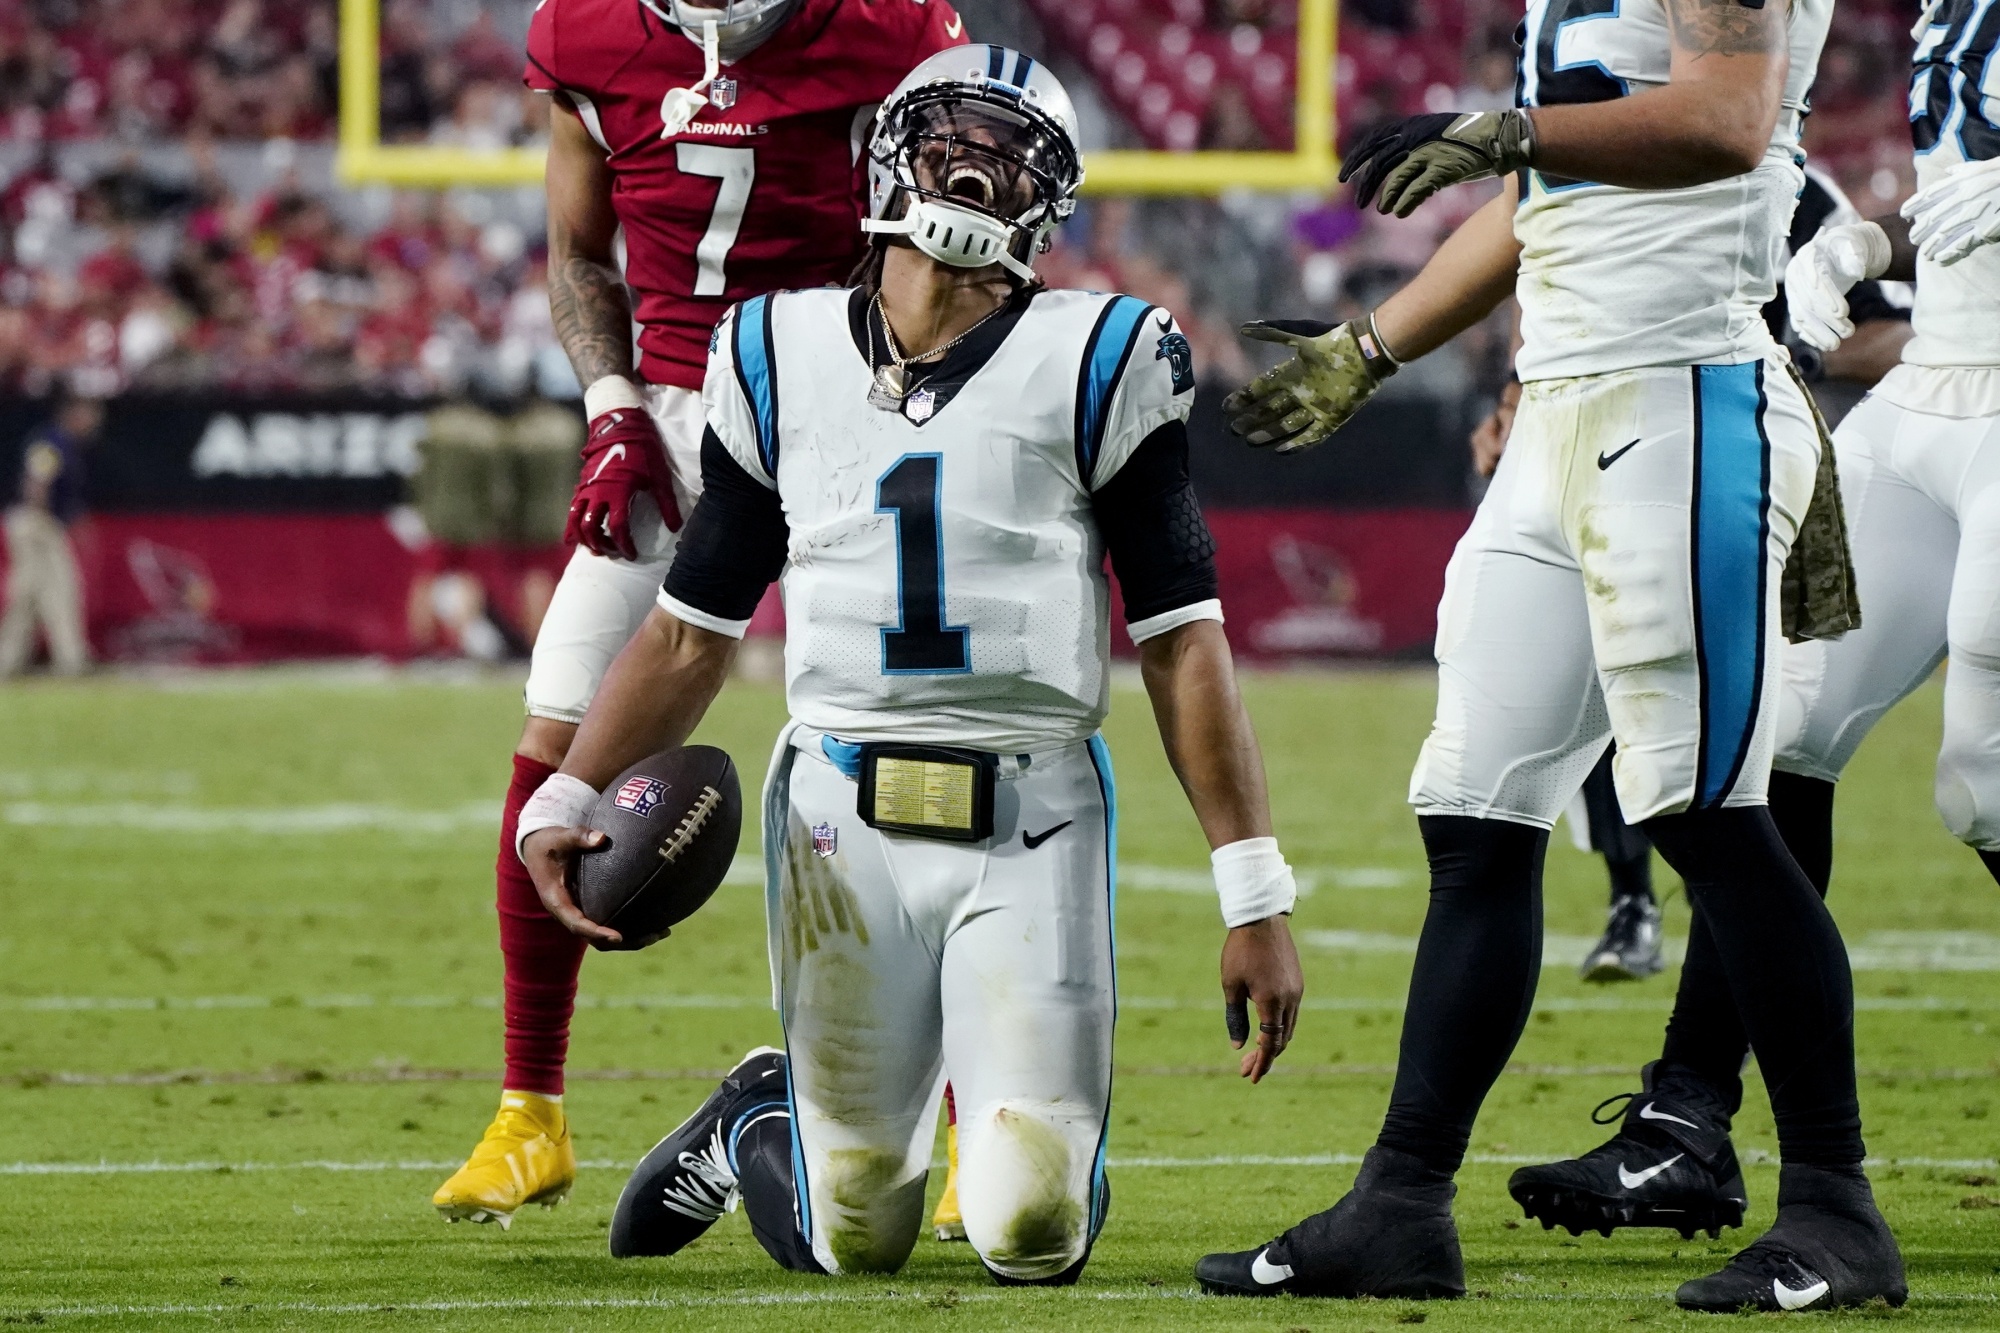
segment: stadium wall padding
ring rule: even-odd
[[[536,611],[568,558],[564,548],[451,547],[412,537],[404,511],[371,513],[106,513],[90,517],[75,530],[92,643],[101,657],[123,661],[222,662],[361,656],[403,659],[427,654],[509,656],[525,652]],[[1251,659],[1428,656],[1445,563],[1468,518],[1463,512],[1430,510],[1225,509],[1211,512],[1228,632],[1239,654]],[[775,634],[784,622],[773,597],[752,630]],[[1114,649],[1124,656],[1133,651],[1114,610]],[[475,619],[489,625],[475,637],[466,628]]]
[[[454,546],[433,539],[407,500],[429,403],[351,398],[261,400],[133,397],[113,401],[103,438],[89,452],[91,515],[74,533],[87,591],[87,619],[96,652],[112,660],[228,662],[310,657],[522,654],[568,553],[560,547]],[[1392,422],[1422,467],[1360,488],[1327,483],[1352,468],[1347,437],[1306,457],[1332,460],[1287,475],[1288,462],[1196,436],[1197,479],[1215,536],[1229,636],[1247,658],[1428,657],[1446,560],[1469,519],[1461,473],[1440,442],[1450,423],[1418,418],[1414,409]],[[48,410],[32,400],[0,400],[0,465],[9,481],[18,474],[18,446]],[[775,632],[783,615],[772,597],[752,632]],[[1232,484],[1213,480],[1231,470],[1213,457],[1226,449],[1238,474]],[[1115,612],[1114,650],[1133,652]]]

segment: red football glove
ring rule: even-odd
[[[669,531],[678,531],[682,523],[664,445],[653,419],[641,408],[619,407],[602,412],[590,422],[589,435],[582,451],[581,474],[567,519],[565,541],[583,544],[600,556],[633,560],[639,558],[630,532],[630,505],[639,494],[651,494]]]

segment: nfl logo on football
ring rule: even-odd
[[[813,826],[811,832],[814,852],[822,858],[830,858],[836,853],[838,837],[836,827],[826,823],[818,823]]]
[[[719,76],[710,82],[708,90],[709,101],[717,110],[727,110],[736,103],[738,94],[738,83],[736,79],[726,76]]]
[[[660,803],[665,793],[665,785],[658,779],[646,776],[635,776],[622,785],[614,798],[614,806],[632,812],[647,818]]]

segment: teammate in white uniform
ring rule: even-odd
[[[1897,366],[1843,422],[1835,437],[1857,568],[1868,610],[1863,628],[1835,643],[1804,645],[1787,654],[1778,769],[1821,785],[1829,846],[1833,785],[1874,722],[1950,657],[1935,798],[1945,824],[2000,876],[2000,628],[1991,611],[2000,595],[2000,247],[1971,248],[1948,266],[1910,244],[1910,224],[1894,216],[1833,229],[1794,260],[1788,294],[1803,334],[1827,351],[1852,331],[1846,291],[1858,278],[1916,278],[1915,335]],[[1905,209],[1918,218],[1961,193],[2000,209],[2000,60],[2000,5],[1946,0],[1928,7],[1919,26],[1910,101],[1919,193]],[[1953,239],[1940,231],[1933,252]]]
[[[1685,983],[1734,994],[1770,1088],[1784,1165],[1775,1227],[1718,1273],[1683,1285],[1677,1300],[1695,1309],[1790,1308],[1905,1298],[1900,1259],[1865,1179],[1853,1064],[1851,979],[1836,926],[1778,837],[1764,804],[1777,701],[1781,574],[1813,489],[1820,444],[1809,404],[1763,320],[1801,178],[1797,128],[1830,17],[1831,0],[1532,0],[1524,26],[1519,109],[1417,117],[1376,130],[1345,159],[1359,199],[1403,214],[1449,183],[1506,174],[1506,190],[1449,239],[1421,276],[1367,319],[1345,326],[1263,325],[1246,330],[1298,351],[1227,404],[1250,443],[1294,450],[1326,438],[1393,369],[1483,318],[1511,290],[1522,306],[1521,401],[1507,455],[1449,569],[1439,620],[1440,704],[1410,786],[1432,867],[1432,900],[1416,958],[1392,1104],[1350,1195],[1260,1249],[1204,1258],[1196,1276],[1216,1293],[1452,1296],[1464,1290],[1450,1199],[1477,1110],[1523,1029],[1540,969],[1540,867],[1550,825],[1614,736],[1619,803],[1685,879],[1698,918]],[[1643,1162],[1649,1176],[1678,1167],[1666,1154]]]
[[[1865,620],[1840,640],[1787,646],[1769,805],[1777,828],[1816,889],[1824,895],[1831,875],[1834,785],[1873,722],[1932,673],[1949,651],[1944,744],[1938,766],[1937,803],[1947,825],[2000,876],[2000,631],[1991,622],[2000,587],[2000,249],[1978,247],[2000,233],[2000,102],[1982,93],[2000,31],[2000,8],[1986,0],[1950,0],[1928,7],[1920,24],[1910,103],[1921,190],[1898,217],[1840,222],[1801,247],[1786,272],[1785,293],[1796,334],[1823,352],[1833,352],[1855,329],[1857,284],[1882,276],[1918,280],[1912,341],[1872,394],[1846,416],[1833,436]],[[1728,993],[1683,985],[1670,1026],[1668,1048],[1616,1136],[1583,1158],[1522,1169],[1513,1180],[1516,1197],[1562,1195],[1572,1217],[1579,1199],[1593,1200],[1603,1225],[1664,1225],[1686,1230],[1719,1213],[1723,1193],[1743,1197],[1729,1132],[1748,1043]],[[1627,1170],[1672,1154],[1700,1163],[1637,1180]]]
[[[1258,1078],[1288,1040],[1301,986],[1285,921],[1293,880],[1272,838],[1258,747],[1234,688],[1207,532],[1188,481],[1185,421],[1194,383],[1187,342],[1167,312],[1130,297],[1042,289],[1030,268],[1035,248],[1069,212],[1081,173],[1069,100],[1048,70],[1005,48],[973,46],[926,60],[886,102],[871,145],[874,275],[854,289],[792,291],[744,302],[719,326],[705,388],[704,487],[653,615],[613,666],[562,768],[522,814],[523,855],[543,891],[573,916],[563,884],[567,857],[596,837],[572,827],[606,782],[637,757],[685,738],[699,720],[765,587],[780,577],[787,607],[788,726],[778,741],[763,799],[771,962],[788,1051],[754,1051],[698,1112],[652,1151],[628,1184],[611,1229],[614,1254],[671,1254],[699,1236],[739,1192],[760,1242],[787,1268],[834,1273],[895,1271],[917,1237],[938,1100],[948,1070],[960,1116],[959,1196],[967,1237],[1000,1282],[1073,1282],[1105,1217],[1104,1160],[1115,1009],[1112,926],[1116,807],[1109,756],[1096,731],[1108,707],[1107,553],[1117,573],[1164,739],[1211,845],[1227,926],[1222,973],[1239,1045],[1254,1000],[1261,1034],[1243,1069]]]

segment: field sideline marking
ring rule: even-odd
[[[943,1293],[929,1287],[901,1292],[812,1292],[646,1298],[586,1297],[343,1302],[259,1302],[141,1305],[55,1305],[14,1307],[11,1316],[38,1315],[48,1318],[166,1317],[182,1315],[262,1313],[358,1314],[565,1310],[659,1310],[785,1306],[856,1305],[932,1302]],[[1665,1291],[1591,1293],[1573,1292],[1549,1293],[1493,1291],[1480,1294],[1479,1301],[1591,1303],[1665,1302],[1671,1298]],[[1231,1298],[1206,1296],[1193,1287],[1140,1291],[1066,1291],[1042,1296],[1046,1302],[1187,1301],[1225,1301]],[[1995,1304],[2000,1296],[1989,1292],[1912,1292],[1910,1307]],[[954,1303],[992,1303],[1020,1299],[1014,1294],[990,1290],[950,1293]]]
[[[0,1012],[153,1012],[299,1008],[310,1010],[384,1008],[498,1010],[501,996],[383,996],[357,993],[303,996],[246,994],[202,996],[0,996]],[[585,992],[575,999],[578,1009],[694,1009],[769,1008],[769,995],[592,995]],[[1993,1012],[2000,1009],[2000,1000],[1927,995],[1856,997],[1855,1006],[1860,1012]],[[1535,1011],[1666,1013],[1673,1007],[1670,995],[1653,998],[1606,996],[1554,996],[1536,999]],[[1401,1013],[1405,1006],[1403,999],[1384,997],[1307,996],[1302,1006],[1308,1010]],[[1154,996],[1119,996],[1119,1005],[1127,1009],[1207,1011],[1218,1008],[1218,1000]]]
[[[139,1174],[221,1174],[291,1172],[371,1173],[449,1171],[463,1164],[459,1161],[361,1161],[306,1160],[295,1162],[26,1162],[0,1163],[0,1176],[85,1176]],[[1290,1155],[1251,1154],[1190,1157],[1141,1156],[1108,1158],[1107,1166],[1117,1169],[1194,1169],[1240,1167],[1315,1167],[1356,1166],[1364,1160],[1360,1154],[1323,1153]],[[1955,1170],[1990,1170],[2000,1166],[2000,1158],[1869,1157],[1864,1164],[1871,1167],[1912,1167]],[[1513,1166],[1536,1164],[1558,1159],[1559,1152],[1541,1154],[1469,1154],[1465,1160],[1474,1165]],[[1743,1164],[1776,1168],[1777,1157],[1766,1150],[1751,1148],[1740,1153]],[[597,1159],[577,1162],[580,1169],[631,1171],[635,1162]],[[931,1169],[943,1170],[945,1163],[937,1160]]]
[[[192,1069],[124,1072],[24,1071],[0,1075],[0,1089],[11,1085],[28,1091],[46,1087],[93,1088],[101,1087],[371,1085],[493,1081],[499,1076],[493,1068],[384,1067],[330,1071],[311,1067],[232,1071]],[[567,1078],[587,1082],[714,1081],[731,1072],[722,1068],[643,1069],[569,1069]],[[2000,1078],[2000,1067],[1923,1069],[1862,1068],[1856,1071],[1859,1078],[1935,1082],[1970,1082]],[[1501,1072],[1508,1077],[1632,1077],[1633,1069],[1625,1064],[1585,1065],[1531,1064],[1515,1062]],[[1272,1071],[1275,1077],[1391,1077],[1398,1071],[1393,1064],[1281,1064]],[[1239,1073],[1233,1064],[1114,1067],[1119,1078],[1235,1078]]]

